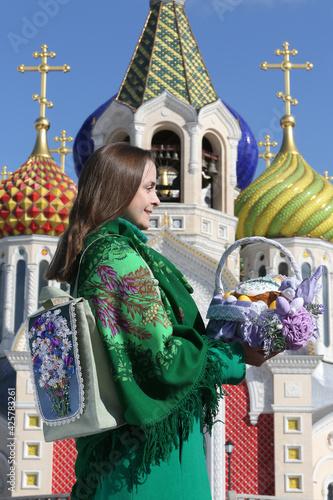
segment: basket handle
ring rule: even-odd
[[[246,237],[238,240],[231,245],[223,254],[221,258],[216,272],[215,285],[215,290],[214,295],[220,293],[224,293],[222,281],[222,272],[226,261],[229,255],[236,249],[240,246],[245,244],[252,243],[260,241],[271,245],[282,251],[288,258],[295,273],[297,280],[302,281],[302,277],[298,266],[291,252],[278,242],[277,241],[265,238],[265,237],[258,236],[256,237]]]

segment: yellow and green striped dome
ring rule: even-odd
[[[283,152],[283,147],[272,165],[264,172],[239,195],[235,204],[235,214],[239,219],[236,235],[237,239],[247,236],[265,236],[270,238],[298,236],[320,238],[333,241],[333,187],[331,183],[309,166],[298,152]]]

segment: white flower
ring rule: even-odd
[[[67,354],[69,350],[70,350],[72,346],[72,342],[68,341],[70,340],[65,339],[65,341],[64,339],[62,343],[63,345],[63,359]]]

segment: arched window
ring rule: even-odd
[[[281,262],[278,267],[278,274],[285,276],[288,276],[289,272],[288,264],[284,262]]]
[[[41,291],[43,287],[48,286],[48,282],[45,278],[44,276],[49,264],[47,260],[41,260],[39,264],[39,273],[38,292],[38,298],[39,298]]]
[[[24,318],[25,288],[26,266],[26,262],[23,260],[18,260],[16,268],[16,280],[15,303],[14,328],[15,333],[17,331],[23,322]]]
[[[152,140],[152,150],[156,152],[156,158],[155,162],[157,167],[157,193],[162,203],[163,202],[180,202],[181,184],[181,143],[177,134],[170,130],[164,130],[155,134]]]
[[[322,297],[323,305],[325,309],[323,316],[324,338],[324,343],[325,347],[329,347],[330,346],[330,342],[329,319],[329,298],[328,275],[328,271],[326,266],[323,267],[322,282]]]
[[[212,145],[207,137],[203,137],[202,144],[202,205],[211,208],[217,208],[213,205],[215,205],[213,180],[218,174],[217,166],[218,166],[219,157],[214,150]]]
[[[266,266],[262,265],[263,266],[260,266],[258,273],[259,277],[263,277],[266,276]]]
[[[328,487],[328,491],[327,500],[333,500],[333,483],[330,483]]]
[[[303,263],[301,267],[302,279],[310,278],[311,274],[311,269],[310,264],[306,263]]]

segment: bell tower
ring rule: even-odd
[[[236,219],[234,215],[234,202],[237,179],[236,172],[237,148],[241,133],[239,123],[217,95],[198,47],[185,12],[185,1],[150,0],[150,11],[133,56],[116,97],[96,119],[91,131],[91,137],[95,149],[105,144],[120,141],[128,141],[134,145],[155,151],[158,174],[158,192],[162,204],[154,211],[148,236],[152,237],[166,224],[183,240],[218,260],[222,252],[235,239]]]

